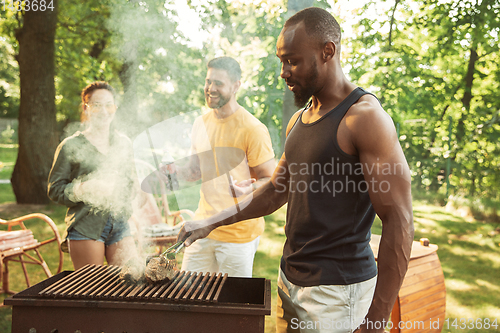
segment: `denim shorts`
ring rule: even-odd
[[[128,222],[116,221],[113,223],[111,218],[109,218],[99,239],[96,240],[102,242],[107,246],[118,242],[124,238],[130,236],[132,236]],[[72,240],[95,240],[93,239],[83,235],[77,231],[73,227],[68,233],[67,239]]]

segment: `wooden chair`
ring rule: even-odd
[[[62,270],[63,260],[63,254],[60,248],[61,238],[55,223],[47,216],[39,213],[35,213],[9,220],[0,219],[0,225],[7,226],[7,230],[0,231],[0,278],[2,281],[2,286],[0,293],[15,294],[15,291],[10,290],[9,286],[8,265],[9,261],[21,263],[27,286],[31,286],[27,270],[25,264],[33,264],[41,266],[47,277],[51,277],[52,274],[47,264],[40,253],[39,248],[52,242],[57,242],[57,246],[59,253],[59,264],[56,274]],[[32,219],[38,219],[44,221],[51,229],[53,233],[53,237],[40,241],[34,238],[32,231],[25,226],[24,221]]]
[[[162,252],[163,247],[169,246],[174,243],[176,239],[176,235],[168,236],[148,237],[143,231],[144,228],[155,224],[164,223],[172,227],[180,223],[184,222],[186,217],[193,219],[195,215],[191,210],[185,209],[181,209],[177,211],[171,211],[169,207],[166,183],[158,176],[150,177],[157,169],[147,162],[136,159],[135,162],[139,181],[143,181],[147,178],[149,181],[148,188],[151,189],[146,192],[142,191],[142,195],[146,197],[145,203],[142,207],[135,209],[132,219],[137,229],[136,238],[140,247],[148,245],[156,246],[158,254]]]

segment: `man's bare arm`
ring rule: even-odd
[[[383,226],[378,256],[378,279],[373,300],[365,319],[365,324],[361,326],[361,332],[384,332],[383,327],[377,331],[373,326],[380,327],[380,323],[387,322],[407,270],[414,233],[410,181],[410,171],[398,140],[392,120],[388,114],[384,112],[376,100],[371,96],[363,99],[369,102],[361,103],[358,108],[353,110],[347,122],[352,134],[353,145],[356,149],[363,167],[365,180],[368,185],[370,198],[376,213],[381,218]]]

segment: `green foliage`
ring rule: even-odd
[[[17,142],[17,134],[15,129],[14,129],[9,125],[8,124],[7,128],[0,133],[0,143],[6,144],[10,144],[16,142]]]
[[[14,50],[7,38],[1,36],[0,33],[0,117],[11,118],[17,118],[19,103],[19,78],[18,65],[14,58]],[[5,19],[0,17],[0,32]]]
[[[350,42],[354,54],[345,62],[353,69],[348,73],[357,83],[377,93],[385,109],[400,126],[400,140],[412,170],[414,183],[421,189],[437,191],[444,182],[446,159],[449,155],[452,160],[452,172],[451,181],[455,192],[470,195],[483,195],[498,198],[499,182],[498,166],[500,162],[499,147],[499,119],[500,101],[497,97],[499,85],[499,60],[500,5],[495,1],[428,1],[398,3],[391,31],[390,24],[393,7],[381,12],[379,16],[363,17],[357,27],[357,37]],[[448,147],[448,116],[452,119],[451,147]],[[366,8],[372,8],[372,2]]]
[[[120,125],[123,130],[133,136],[145,128],[168,118],[198,109],[204,100],[202,90],[204,75],[201,50],[187,46],[187,40],[177,28],[177,23],[180,19],[174,7],[162,1],[156,0],[139,2],[130,2],[114,1],[109,5],[110,16],[105,25],[111,36],[109,45],[104,53],[121,65],[115,73],[120,80],[124,92],[121,102],[121,106],[117,114],[121,121]]]
[[[56,94],[57,118],[62,128],[72,121],[78,121],[80,117],[80,93],[83,87],[92,82],[98,80],[110,81],[113,86],[119,83],[115,74],[118,67],[117,62],[104,53],[107,44],[109,44],[110,34],[105,27],[105,23],[109,15],[109,1],[100,1],[94,0],[86,1],[83,7],[79,1],[59,1],[59,20],[57,29],[55,46],[56,54]]]

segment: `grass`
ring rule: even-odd
[[[464,218],[453,214],[439,207],[428,205],[415,206],[415,221],[416,229],[415,238],[426,237],[439,246],[438,254],[443,268],[447,292],[447,318],[489,318],[500,323],[500,224]],[[468,329],[467,332],[484,332],[484,329]],[[499,332],[500,330],[488,330]]]
[[[455,211],[448,211],[443,207],[422,201],[414,201],[415,239],[423,237],[429,238],[431,243],[439,245],[438,253],[445,277],[447,296],[447,304],[446,317],[450,319],[450,329],[444,328],[442,332],[500,332],[500,328],[481,329],[463,329],[451,327],[454,319],[467,318],[496,320],[500,327],[500,224],[461,216]],[[275,332],[276,283],[282,247],[285,240],[284,231],[285,207],[266,217],[266,228],[259,245],[254,264],[254,276],[270,279],[272,287],[272,315],[266,317],[266,332]],[[65,207],[57,205],[39,206],[14,204],[15,198],[9,184],[0,184],[0,218],[7,219],[33,212],[43,212],[55,221],[62,236],[65,227],[64,222]],[[22,290],[26,288],[21,269],[18,264],[14,263],[9,266],[11,287],[15,290]],[[11,318],[11,308],[0,308],[0,332],[10,332]],[[46,278],[39,266],[28,267],[32,285]],[[31,226],[38,239],[49,234],[48,229],[39,221],[33,221]],[[47,247],[44,257],[53,270],[57,260],[57,249]],[[7,155],[7,162],[15,162],[15,154],[4,150],[9,148],[0,147],[0,161]],[[375,234],[381,234],[381,222],[377,218],[372,229]],[[73,270],[68,254],[65,253],[64,270]],[[0,178],[9,179],[10,175]]]
[[[17,145],[13,144],[0,144],[0,179],[10,179],[15,163],[17,156]]]

